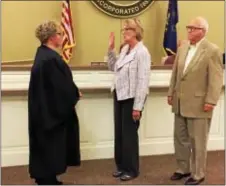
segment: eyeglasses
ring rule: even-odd
[[[128,27],[121,29],[121,32],[130,31],[128,30],[136,31],[136,29],[131,27]]]
[[[63,34],[60,32],[55,33],[60,36]]]
[[[204,30],[204,28],[200,27],[190,26],[186,26],[186,28],[188,32],[192,32],[198,30]]]

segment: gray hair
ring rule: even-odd
[[[209,29],[209,25],[207,20],[204,18],[200,16],[195,19],[199,20],[200,24],[201,27],[204,28],[204,29],[206,32],[207,33]]]
[[[39,40],[42,44],[45,44],[51,36],[55,35],[57,32],[57,30],[60,26],[57,22],[53,21],[47,21],[43,23],[39,24],[35,31],[35,35]]]

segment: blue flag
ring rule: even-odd
[[[177,0],[169,0],[167,16],[167,20],[165,28],[164,38],[163,45],[165,51],[168,56],[171,55],[175,54],[177,50],[177,34],[176,25],[178,22],[178,15]]]

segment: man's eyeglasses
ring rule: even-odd
[[[203,30],[205,28],[200,27],[190,26],[186,26],[186,28],[188,32],[192,32],[198,30]]]

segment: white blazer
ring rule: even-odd
[[[122,49],[118,57],[116,57],[115,51],[108,51],[108,65],[109,69],[115,73],[114,83],[112,89],[115,89],[117,94],[117,101],[124,100],[131,98],[134,98],[134,103],[133,110],[137,110],[139,111],[143,110],[144,103],[147,95],[149,91],[149,82],[151,62],[151,57],[147,48],[143,44],[143,42],[139,42],[130,52],[131,53],[127,54],[128,48],[129,50],[129,45],[125,45]]]

